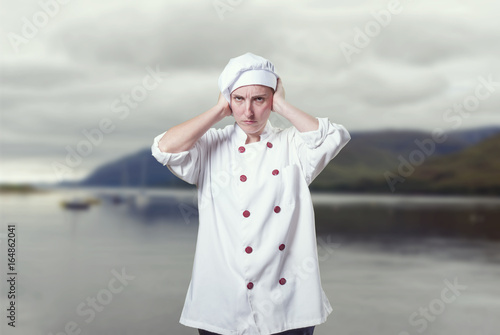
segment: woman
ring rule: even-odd
[[[248,53],[230,60],[219,78],[220,95],[217,104],[207,111],[158,135],[152,146],[152,155],[180,178],[198,187],[199,228],[192,275],[180,321],[184,325],[200,329],[199,334],[312,334],[315,325],[325,322],[332,308],[321,286],[316,244],[314,214],[308,186],[350,139],[350,135],[343,126],[329,122],[327,118],[316,118],[295,107],[285,100],[283,85],[271,62],[259,56]],[[272,126],[269,120],[270,112],[275,112],[289,120],[293,126],[286,129],[279,129]],[[218,122],[231,115],[235,118],[234,124],[221,129],[211,128]]]

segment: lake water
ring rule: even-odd
[[[135,190],[121,191],[122,198],[114,198],[109,195],[115,191],[101,190],[102,202],[85,211],[70,211],[62,209],[59,201],[72,196],[65,191],[25,195],[0,195],[1,241],[1,334],[47,335],[52,334],[126,335],[157,334],[195,335],[197,331],[178,323],[190,279],[197,231],[197,216],[193,205],[195,197],[192,191],[147,191],[134,199]],[[408,198],[371,196],[315,195],[318,233],[318,249],[323,287],[334,309],[327,322],[316,327],[316,335],[343,334],[405,335],[412,334],[495,335],[500,333],[500,241],[478,233],[467,239],[467,230],[494,229],[500,205],[499,199],[455,198]],[[16,328],[7,327],[6,237],[8,224],[15,224],[17,233]],[[443,230],[427,229],[434,226],[453,227],[455,220],[463,234],[442,234]],[[386,220],[398,221],[397,227],[413,227],[391,235],[394,224],[386,225]],[[425,229],[416,229],[420,213],[426,214]],[[383,230],[385,234],[372,234]]]

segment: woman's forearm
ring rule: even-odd
[[[318,119],[311,115],[297,108],[285,100],[285,93],[281,79],[282,78],[278,78],[277,82],[277,86],[273,98],[273,111],[279,114],[284,117],[291,122],[294,127],[300,132],[304,132],[317,130],[319,127],[319,123]]]
[[[274,104],[277,113],[281,115],[291,122],[294,127],[300,132],[305,132],[310,131],[317,130],[319,126],[319,123],[317,118],[301,110],[284,100],[282,100]]]
[[[227,111],[219,103],[217,105],[203,113],[191,119],[169,129],[159,141],[159,149],[164,152],[175,153],[186,151],[192,148],[198,139],[206,133],[213,125],[227,116]]]

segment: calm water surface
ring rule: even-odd
[[[61,208],[59,201],[73,196],[65,192],[25,195],[1,195],[1,290],[0,304],[5,312],[7,306],[5,273],[5,237],[7,224],[17,224],[17,265],[18,269],[17,326],[15,330],[7,326],[4,311],[1,326],[1,334],[70,334],[72,328],[75,334],[103,335],[124,334],[165,334],[196,335],[196,330],[178,323],[190,279],[197,231],[197,220],[191,192],[169,193],[155,191],[146,193],[147,197],[124,196],[119,198],[103,197],[101,203],[85,211],[68,211]],[[420,236],[406,239],[361,239],[350,234],[337,234],[319,228],[318,247],[323,287],[334,309],[327,322],[316,327],[317,335],[354,334],[406,335],[410,334],[497,335],[500,329],[500,243],[492,241]],[[351,202],[316,197],[317,205],[335,209],[332,215],[345,206],[363,213],[362,209],[378,203],[394,210],[406,206],[399,201],[353,198]],[[324,227],[328,224],[319,214],[318,225]],[[129,278],[120,281],[115,273],[123,273]],[[462,204],[457,200],[457,207],[471,202],[466,198]],[[373,220],[367,211],[366,224]],[[455,282],[455,291],[448,289]]]

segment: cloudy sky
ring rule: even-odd
[[[217,77],[230,58],[249,52],[264,56],[273,62],[283,80],[288,100],[307,112],[344,125],[350,130],[417,129],[431,131],[437,128],[456,130],[500,124],[500,22],[498,18],[500,3],[492,0],[418,0],[384,1],[374,0],[310,1],[205,0],[201,1],[53,0],[2,0],[0,15],[0,67],[1,147],[0,182],[52,181],[82,177],[98,165],[151,146],[152,138],[170,127],[203,112],[215,104],[218,94]],[[290,124],[274,114],[271,121],[280,127]],[[230,116],[215,126],[220,127],[233,122]]]

